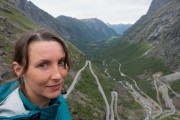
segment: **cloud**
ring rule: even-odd
[[[74,17],[79,19],[88,18],[97,18],[102,20],[105,22],[117,24],[118,23],[133,23],[139,19],[142,15],[146,14],[152,0],[29,0],[31,1],[36,5],[53,16],[56,17],[60,15],[64,15]]]

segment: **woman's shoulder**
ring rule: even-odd
[[[4,84],[0,86],[0,102],[5,99],[8,95],[14,91],[19,85],[17,80],[13,80],[13,81],[5,83]]]
[[[58,98],[59,101],[62,102],[66,102],[66,101],[62,94],[60,94]]]
[[[60,102],[61,103],[59,107],[58,112],[57,118],[61,120],[72,120],[71,117],[67,104],[65,99],[61,93],[59,97],[58,98],[58,99]]]
[[[19,95],[19,88],[17,88],[14,90],[9,94],[8,95],[7,97],[3,99],[0,103],[0,112],[1,110],[0,116],[4,116],[8,117],[15,116],[19,114],[19,115],[22,114],[26,114],[30,112],[26,110]],[[17,106],[18,104],[18,108]]]

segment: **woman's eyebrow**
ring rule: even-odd
[[[65,59],[65,56],[64,56],[60,58],[58,59],[60,60]]]
[[[52,61],[45,59],[41,59],[34,62],[37,64],[42,63],[47,62],[45,63],[50,63]]]

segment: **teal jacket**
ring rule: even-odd
[[[71,117],[65,100],[62,94],[56,99],[51,100],[51,102],[49,106],[45,108],[40,108],[37,106],[31,103],[24,95],[19,87],[19,84],[17,80],[10,82],[3,84],[5,85],[0,86],[0,120],[71,120]]]

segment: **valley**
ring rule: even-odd
[[[163,1],[159,0],[153,0],[148,12],[144,15],[133,25],[126,31],[123,31],[123,35],[119,36],[112,28],[110,28],[102,21],[96,18],[82,20],[66,16],[60,16],[56,18],[41,10],[31,2],[24,0],[0,0],[0,27],[0,82],[12,78],[11,63],[11,59],[13,51],[13,46],[20,34],[30,30],[38,29],[40,26],[54,32],[63,38],[67,44],[72,65],[63,87],[68,90],[64,97],[66,98],[73,120],[157,120],[176,120],[180,119],[180,56],[179,52],[180,48],[180,23],[179,25],[180,17],[180,0],[167,0]]]
[[[132,96],[136,102],[140,104],[144,109],[146,114],[144,119],[147,120],[154,119],[158,119],[160,120],[167,117],[174,115],[179,112],[175,107],[173,103],[171,98],[169,96],[168,89],[173,91],[173,92],[178,98],[180,95],[172,90],[171,87],[160,81],[159,81],[159,77],[160,77],[158,73],[153,75],[154,81],[154,87],[156,88],[157,96],[157,100],[159,101],[156,101],[151,98],[139,88],[135,80],[125,74],[121,71],[121,64],[115,59],[114,59],[109,63],[115,62],[119,67],[119,73],[122,77],[126,77],[132,81],[133,81],[133,84],[131,84],[127,81],[117,81],[117,82],[123,86]],[[110,91],[111,95],[111,103],[109,104],[103,89],[98,79],[93,70],[91,65],[91,61],[86,61],[85,65],[77,72],[76,76],[73,81],[67,92],[68,93],[63,96],[66,98],[70,95],[74,88],[77,83],[78,85],[77,81],[78,77],[80,77],[81,72],[89,66],[89,68],[96,81],[98,86],[97,88],[101,94],[104,100],[105,105],[106,107],[104,108],[106,112],[105,113],[105,120],[113,120],[117,119],[118,120],[120,119],[118,111],[117,112],[119,106],[117,104],[118,95],[117,91]],[[107,67],[105,70],[105,74],[111,79],[116,81],[116,80],[112,78],[112,76],[106,71],[108,71]],[[161,101],[160,103],[160,99],[161,99],[166,102],[165,103],[165,104],[169,109],[163,107]],[[161,93],[162,94],[162,98],[158,95]],[[104,66],[108,66],[105,62],[104,65]],[[172,117],[177,119],[179,118],[177,117]],[[162,84],[158,84],[160,82]],[[157,83],[158,85],[158,87],[157,88]]]

